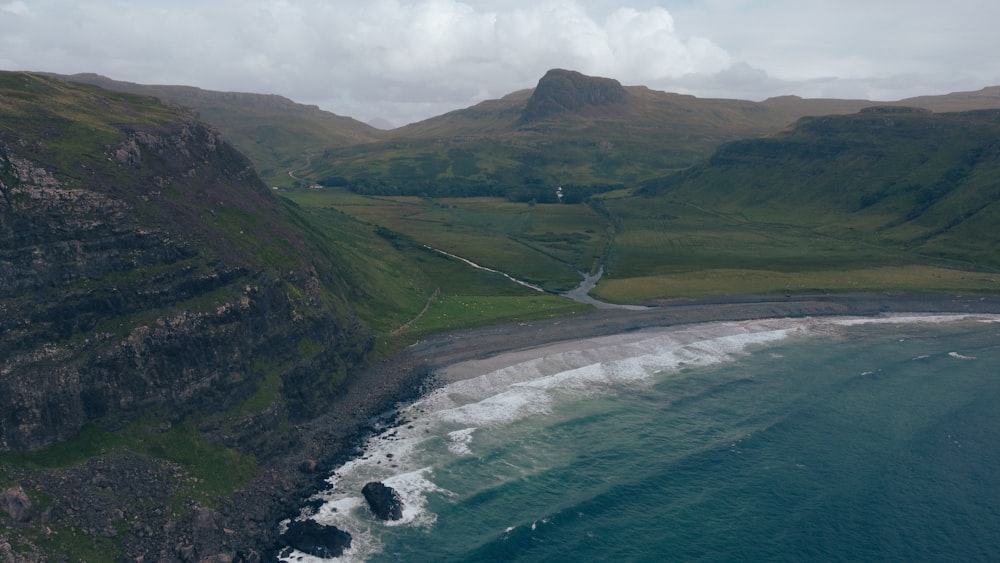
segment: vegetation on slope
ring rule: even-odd
[[[112,528],[74,532],[81,510],[103,523],[138,519],[159,529],[173,516],[157,504],[161,495],[177,509],[178,518],[191,518],[191,510],[213,505],[254,477],[259,463],[288,448],[286,434],[293,425],[321,411],[349,370],[363,363],[373,337],[350,311],[346,295],[353,288],[341,274],[342,257],[319,238],[298,210],[261,183],[250,163],[207,124],[149,97],[118,93],[29,73],[0,73],[0,442],[3,489],[27,482],[38,506],[57,504],[60,508],[44,522],[54,533],[37,535],[35,544],[74,560],[93,560],[94,535],[108,539],[96,553],[123,553],[125,541],[136,554],[144,536]],[[113,491],[86,477],[96,471],[124,476]],[[158,475],[156,491],[135,476]],[[28,538],[40,525],[36,518],[19,538]],[[80,509],[75,499],[99,497]]]
[[[523,91],[394,130],[381,142],[362,147],[333,147],[312,160],[312,166],[301,171],[303,176],[327,186],[345,186],[360,193],[383,195],[424,195],[435,197],[492,196],[527,202],[526,194],[544,194],[557,186],[588,186],[588,195],[638,183],[693,164],[710,156],[716,147],[728,141],[777,133],[804,116],[854,113],[873,104],[863,100],[804,99],[789,95],[758,102],[722,99],[707,99],[650,90],[640,86],[623,87],[615,81],[556,69],[543,76],[534,90]],[[985,89],[979,92],[926,97],[895,103],[937,110],[1000,108],[1000,89]]]
[[[872,290],[908,290],[993,291],[999,289],[994,272],[1000,267],[995,226],[1000,218],[1000,189],[996,173],[1000,158],[1000,113],[994,110],[937,115],[923,110],[878,107],[848,116],[803,119],[794,130],[768,138],[739,141],[721,146],[709,160],[688,170],[646,184],[635,198],[608,200],[606,204],[623,222],[608,277],[598,293],[618,301],[710,293]]]
[[[109,90],[141,94],[154,97],[195,110],[201,118],[218,127],[229,141],[254,162],[262,179],[270,185],[291,185],[294,181],[295,170],[308,168],[314,155],[319,155],[329,148],[368,143],[383,138],[383,132],[351,118],[336,115],[313,106],[298,104],[282,96],[232,92],[215,92],[193,87],[168,85],[144,85],[118,81],[95,74],[79,74],[60,78],[95,85]]]
[[[558,71],[535,92],[524,92],[403,129],[390,142],[332,141],[337,129],[305,135],[323,146],[295,140],[311,117],[271,130],[263,126],[246,133],[274,146],[274,155],[254,158],[282,167],[311,154],[304,176],[336,187],[276,193],[255,180],[252,168],[209,128],[154,100],[17,73],[0,74],[0,233],[4,238],[0,279],[5,364],[0,383],[105,361],[101,346],[155,344],[130,372],[111,362],[108,374],[187,373],[197,365],[214,364],[221,391],[198,403],[132,410],[118,418],[104,392],[142,378],[119,378],[88,397],[82,433],[37,453],[0,455],[6,488],[26,473],[80,467],[90,456],[137,456],[178,480],[169,484],[174,505],[207,504],[240,486],[257,470],[257,454],[277,450],[280,430],[315,413],[376,335],[376,355],[389,353],[423,334],[483,324],[572,314],[588,308],[556,296],[604,263],[606,276],[594,294],[609,301],[636,302],[709,294],[851,291],[997,292],[997,218],[1000,116],[994,111],[945,114],[880,106],[851,116],[803,118],[795,128],[763,139],[808,108],[850,112],[855,102],[820,103],[781,97],[758,104],[663,94]],[[219,122],[241,114],[226,103],[247,104],[252,98],[202,96],[220,104]],[[23,212],[50,196],[48,215]],[[258,117],[277,126],[288,108]],[[94,543],[62,550],[83,558]],[[540,286],[544,292],[517,284],[498,272]],[[210,466],[224,464],[238,469],[223,477]],[[52,528],[69,543],[79,535]],[[240,314],[248,299],[260,307]],[[985,90],[977,101],[992,104]]]
[[[379,335],[378,343],[388,346],[426,333],[491,323],[567,314],[587,309],[567,300],[514,283],[499,273],[475,268],[457,258],[468,258],[480,265],[546,286],[550,290],[568,289],[580,282],[578,269],[589,271],[596,263],[607,241],[601,220],[582,206],[552,206],[516,204],[497,199],[436,200],[408,197],[391,198],[362,196],[340,189],[292,191],[286,194],[337,252],[348,257],[346,275],[357,284],[349,297],[354,309]]]

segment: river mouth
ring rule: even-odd
[[[584,278],[582,282],[575,289],[559,294],[580,303],[591,305],[599,309],[647,310],[649,307],[638,305],[630,305],[609,303],[598,300],[590,296],[589,293],[597,284],[603,274],[603,264],[594,275],[583,274]]]
[[[557,294],[570,299],[600,309],[644,310],[650,307],[639,305],[616,304],[601,301],[592,297],[588,294],[596,285],[603,274],[603,264],[594,275],[589,275],[580,271],[583,279],[577,287],[569,291]],[[465,263],[474,268],[498,274],[517,284],[533,289],[539,292],[546,292],[543,288],[539,286],[514,277],[507,273],[478,264],[468,259],[424,244],[425,248]]]

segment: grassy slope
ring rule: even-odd
[[[201,118],[219,128],[230,142],[254,162],[262,178],[270,185],[290,185],[295,181],[286,173],[305,167],[328,148],[369,143],[383,137],[383,132],[351,118],[336,115],[313,106],[299,104],[280,96],[230,92],[215,92],[192,87],[167,85],[146,85],[117,81],[96,74],[79,74],[60,78],[96,85],[109,90],[135,93],[152,96],[196,110]]]
[[[628,86],[632,104],[626,115],[585,118],[571,115],[524,124],[519,119],[534,90],[524,90],[384,133],[362,123],[276,96],[206,91],[192,87],[139,85],[86,74],[69,77],[108,88],[154,95],[198,110],[203,118],[217,125],[231,142],[251,157],[267,184],[287,186],[330,179],[355,180],[372,177],[410,190],[416,194],[443,195],[442,186],[456,180],[488,187],[517,185],[527,180],[552,184],[631,184],[684,167],[708,156],[716,146],[726,141],[776,132],[803,116],[852,113],[873,103],[862,100],[817,100],[786,96],[759,102],[722,99],[704,99]],[[1000,107],[1000,87],[974,92],[916,98],[899,102],[937,111]]]
[[[626,301],[710,293],[884,290],[991,291],[1000,290],[994,273],[1000,266],[994,227],[1000,219],[1000,187],[995,179],[1000,160],[1000,119],[995,111],[958,114],[867,112],[849,116],[805,119],[793,131],[768,139],[740,141],[721,147],[710,160],[687,171],[650,184],[638,198],[610,200],[605,204],[622,219],[622,232],[616,240],[609,276],[597,292],[608,299]]]
[[[404,188],[415,183],[430,195],[435,195],[435,183],[457,178],[471,183],[517,185],[528,180],[551,184],[634,183],[688,165],[706,156],[721,142],[779,130],[793,120],[783,111],[775,111],[758,103],[735,100],[706,100],[630,87],[633,103],[626,115],[606,117],[557,116],[525,124],[518,121],[528,98],[521,93],[444,115],[391,132],[392,139],[360,149],[348,147],[332,149],[302,173],[315,181],[337,175],[348,180],[375,177]]]
[[[535,206],[509,204],[500,200],[470,199],[433,201],[416,198],[375,198],[359,196],[338,188],[291,192],[286,195],[347,261],[357,286],[350,299],[355,309],[381,336],[381,342],[390,344],[396,338],[403,342],[420,334],[447,329],[573,313],[587,309],[564,299],[517,285],[498,274],[483,271],[424,247],[429,245],[525,279],[537,281],[555,289],[570,288],[580,280],[573,268],[590,269],[606,243],[601,220],[583,206]]]
[[[486,198],[434,199],[411,197],[369,198],[338,190],[324,192],[340,198],[335,208],[409,239],[438,247],[553,289],[563,289],[572,281],[564,262],[579,270],[592,269],[607,239],[596,235],[615,227],[606,276],[594,294],[609,301],[632,302],[671,297],[735,293],[793,293],[843,291],[997,291],[997,242],[994,234],[997,217],[1000,124],[994,111],[946,115],[896,109],[871,111],[846,116],[803,119],[796,128],[770,138],[739,141],[725,145],[703,164],[647,184],[644,190],[612,192],[601,198],[611,223],[585,206],[539,205],[535,207]]]

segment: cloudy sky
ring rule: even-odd
[[[806,97],[844,97],[887,100],[1000,85],[1000,2],[977,0],[506,0],[0,0],[0,69],[99,73],[116,79],[143,83],[192,85],[214,90],[276,93],[365,121],[380,117],[399,126],[532,86],[551,67],[616,78],[623,83],[697,95],[759,100],[773,95],[794,94]]]

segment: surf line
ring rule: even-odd
[[[447,252],[427,245],[423,245],[425,248],[449,257],[455,259],[459,260],[473,267],[481,270],[499,274],[513,282],[518,284],[540,292],[545,293],[544,289],[538,286],[522,280],[517,279],[504,272],[489,268],[475,263],[467,259]]]

